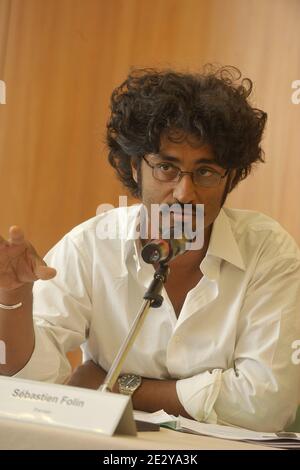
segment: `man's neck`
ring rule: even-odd
[[[198,270],[200,264],[206,255],[209,244],[212,229],[212,225],[208,226],[210,227],[205,228],[204,233],[204,242],[203,247],[199,250],[190,250],[179,256],[170,262],[170,268],[173,272],[175,270],[177,271],[190,272]]]

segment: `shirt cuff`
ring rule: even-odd
[[[201,373],[189,378],[178,380],[176,383],[176,390],[180,402],[189,415],[195,419],[195,420],[210,423],[217,423],[217,416],[213,408],[220,391],[222,376],[222,369],[215,369],[210,372],[208,371]]]

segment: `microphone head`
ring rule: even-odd
[[[152,264],[158,262],[169,262],[177,256],[184,253],[187,249],[187,244],[188,240],[184,237],[178,239],[171,238],[167,239],[152,240],[144,246],[141,253],[143,260],[147,263]]]
[[[150,264],[163,261],[168,258],[168,257],[170,253],[170,249],[169,240],[159,239],[161,240],[152,240],[144,246],[141,253],[142,257],[145,262]]]

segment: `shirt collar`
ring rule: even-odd
[[[209,245],[207,252],[208,258],[213,257],[218,259],[222,259],[234,265],[240,269],[245,270],[245,265],[235,237],[228,217],[222,208],[214,222],[211,234]],[[145,264],[141,257],[141,240],[136,236],[137,218],[138,218],[141,205],[138,204],[131,207],[130,215],[127,220],[128,226],[127,235],[125,239],[124,250],[124,257],[126,261],[130,255],[133,255],[138,272],[144,264]],[[124,222],[124,218],[120,223]]]
[[[235,237],[228,217],[222,208],[214,222],[207,254],[224,260],[234,265],[240,269],[245,270],[246,268],[237,242]]]
[[[123,230],[123,234],[126,233],[126,235],[124,238],[124,253],[123,251],[125,262],[126,262],[130,256],[133,256],[136,266],[138,272],[141,268],[141,250],[142,248],[141,241],[137,234],[137,227],[139,222],[138,218],[139,218],[140,209],[142,205],[140,204],[136,204],[129,207],[125,218],[123,213],[119,222]]]

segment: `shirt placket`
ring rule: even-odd
[[[188,345],[190,319],[195,315],[200,315],[204,313],[207,306],[217,298],[219,292],[218,285],[220,266],[220,260],[215,259],[204,262],[202,267],[203,277],[198,284],[188,293],[181,311],[174,328],[173,333],[168,344],[167,351],[167,367],[170,375],[176,376],[176,374],[181,363],[182,357],[187,355],[183,353]]]

